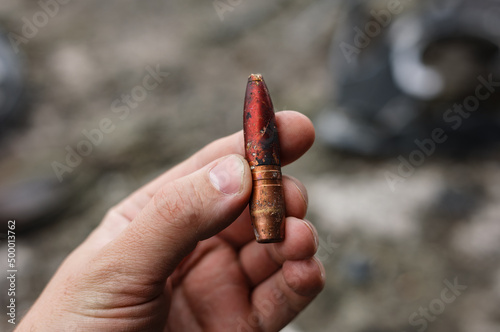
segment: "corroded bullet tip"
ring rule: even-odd
[[[250,74],[249,79],[247,80],[252,81],[263,81],[263,78],[261,74]]]
[[[244,121],[245,155],[251,167],[253,182],[253,190],[249,205],[251,218],[257,242],[262,243],[280,242],[284,240],[285,224],[285,206],[280,159],[280,146],[273,105],[265,82],[261,74],[251,74],[248,80],[244,108]]]
[[[251,167],[262,165],[280,165],[280,147],[278,134],[278,130],[276,124],[273,104],[266,84],[261,74],[252,74],[249,78],[245,95],[244,112],[244,125],[245,147],[246,157]]]

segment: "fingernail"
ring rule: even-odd
[[[292,176],[288,175],[286,175],[293,183],[299,192],[302,198],[306,205],[307,208],[308,206],[308,196],[307,191],[303,191],[305,190],[301,189],[302,185],[300,184],[299,180]]]
[[[302,220],[302,221],[310,230],[313,236],[315,242],[316,248],[316,250],[319,246],[319,236],[315,227],[307,220]]]
[[[316,257],[313,257],[313,259],[317,265],[319,269],[321,274],[321,278],[323,281],[323,283],[326,279],[326,272],[324,266],[320,260]]]
[[[233,195],[239,193],[242,188],[242,184],[244,169],[243,161],[235,155],[231,155],[220,161],[209,173],[209,177],[214,187],[221,192],[229,195]]]

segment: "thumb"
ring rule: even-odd
[[[194,249],[198,241],[211,237],[232,223],[242,212],[248,203],[251,191],[251,173],[247,162],[240,155],[230,155],[215,161],[192,174],[166,184],[157,192],[146,206],[122,233],[116,239],[103,249],[100,261],[106,265],[109,272],[110,263],[114,271],[145,279],[152,283],[165,281],[184,257]]]

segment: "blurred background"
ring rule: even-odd
[[[283,171],[301,179],[309,189],[310,206],[308,216],[320,233],[319,259],[327,266],[327,284],[322,294],[285,331],[401,332],[416,331],[496,332],[500,330],[500,218],[499,89],[500,1],[487,0],[453,1],[437,0],[293,1],[194,1],[124,0],[52,1],[2,0],[0,13],[0,220],[17,220],[17,313],[26,312],[62,261],[100,221],[108,209],[134,190],[213,140],[241,129],[244,92],[249,73],[263,73],[277,110],[294,109],[310,117],[317,126],[318,138],[310,152]],[[0,249],[0,269],[7,271],[7,249],[3,227]],[[0,307],[7,306],[7,279],[0,278]],[[0,330],[12,330],[5,317],[0,322]]]

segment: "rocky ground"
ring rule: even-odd
[[[55,206],[46,217],[52,222],[41,228],[18,236],[18,312],[27,310],[66,255],[81,242],[98,223],[109,208],[139,186],[214,139],[241,129],[243,96],[247,75],[252,72],[263,72],[278,110],[294,109],[314,118],[329,102],[334,88],[328,66],[328,52],[339,11],[337,1],[224,1],[230,10],[218,13],[212,2],[178,1],[90,0],[59,5],[57,12],[19,45],[26,75],[27,89],[24,120],[3,139],[0,148],[0,183],[4,189],[24,179],[40,180],[42,188],[53,188],[54,198],[33,205],[42,211],[49,206]],[[385,178],[386,171],[395,171],[398,161],[365,159],[332,152],[319,141],[306,156],[284,171],[303,180],[309,189],[310,209],[308,217],[320,231],[319,257],[327,267],[327,286],[317,300],[288,327],[289,331],[390,332],[417,331],[493,332],[500,330],[500,223],[499,156],[494,153],[481,159],[453,160],[433,156],[408,179],[391,189]],[[102,142],[69,173],[63,173],[61,186],[51,165],[55,162],[65,162],[67,147],[76,148],[85,137],[82,131],[96,129],[106,117],[115,128],[104,135]],[[37,1],[3,0],[0,6],[0,22],[7,31],[22,35],[24,25],[43,9]],[[159,85],[127,112],[114,112],[113,103],[142,83],[144,76],[158,66],[164,74]],[[5,308],[7,283],[4,277],[0,281],[0,304]],[[4,317],[0,322],[0,330],[12,330]],[[0,257],[6,257],[6,242],[1,244]],[[441,299],[445,288],[452,289],[448,298]],[[0,260],[1,271],[7,270],[5,259]],[[428,307],[430,314],[421,313]]]

